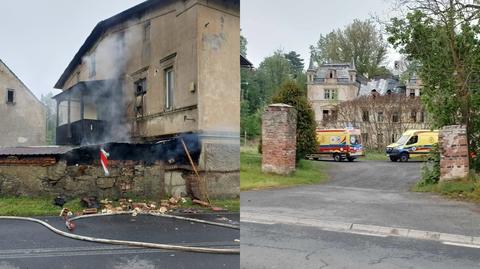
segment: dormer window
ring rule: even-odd
[[[330,79],[335,78],[336,78],[336,70],[330,70],[328,76],[328,78],[332,78]]]

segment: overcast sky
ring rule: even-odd
[[[0,4],[1,15],[0,20],[0,57],[38,97],[51,91],[58,93],[53,86],[94,27],[97,23],[139,3],[144,0],[44,0],[40,1],[24,0],[3,0]],[[385,16],[391,9],[391,5],[385,0],[300,0],[293,1],[278,0],[241,0],[241,26],[243,35],[248,39],[248,57],[257,67],[264,57],[271,55],[277,49],[298,51],[308,64],[309,46],[317,41],[320,34],[325,34],[336,28],[345,26],[356,18],[365,19],[375,14]]]
[[[241,0],[241,23],[242,33],[248,40],[247,57],[256,67],[266,57],[272,55],[275,50],[281,49],[287,52],[293,50],[300,53],[306,66],[309,61],[309,46],[317,42],[321,34],[326,34],[337,28],[342,28],[357,19],[366,19],[377,16],[384,20],[394,14],[392,0],[297,0],[293,1],[281,0]],[[398,54],[391,52],[390,59],[396,59]]]
[[[69,0],[1,0],[0,5],[0,57],[29,88],[38,97],[51,91],[60,92],[52,88],[73,57],[97,23],[137,4],[143,2],[142,0],[83,0],[79,1]]]

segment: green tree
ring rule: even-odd
[[[415,1],[408,1],[411,7],[417,8],[411,11],[403,18],[393,18],[387,28],[390,36],[387,40],[410,60],[419,62],[417,68],[423,84],[422,93],[422,99],[431,117],[436,128],[453,124],[464,124],[467,128],[468,142],[471,150],[478,152],[480,135],[480,28],[477,20],[479,15],[478,9],[474,7],[468,7],[465,1],[451,0],[447,1],[439,0],[432,0],[428,1],[419,0]]]
[[[269,103],[276,92],[283,83],[288,80],[291,79],[292,75],[290,64],[288,60],[284,57],[284,53],[280,50],[275,52],[272,56],[266,57],[260,64],[256,72],[256,78],[264,103]]]
[[[293,51],[289,51],[291,52],[284,54],[284,57],[288,60],[290,64],[290,68],[293,74],[298,74],[303,72],[304,66],[304,61],[297,52]]]
[[[46,136],[47,144],[51,145],[55,144],[56,122],[56,102],[51,98],[55,95],[51,92],[50,92],[45,95],[42,94],[40,99],[42,103],[46,106],[47,110],[47,117],[46,128],[47,132]]]
[[[315,152],[317,144],[316,139],[316,125],[314,116],[314,112],[307,99],[305,92],[300,89],[295,81],[290,80],[285,82],[273,99],[273,103],[284,103],[293,106],[297,112],[297,142],[296,157],[297,161],[305,157],[305,155]]]
[[[358,20],[354,20],[354,22],[349,25],[344,29],[338,29],[331,32],[326,35],[321,35],[316,45],[310,47],[313,58],[319,65],[326,63],[339,62],[350,62],[354,61],[358,72],[362,74],[366,74],[370,77],[380,74],[385,70],[380,68],[385,59],[388,45],[383,39],[382,35],[373,22],[369,20],[362,21]]]
[[[247,46],[248,42],[246,38],[242,35],[240,35],[240,54],[244,56],[245,58],[247,55]]]

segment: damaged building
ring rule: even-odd
[[[6,165],[20,164],[25,160],[45,158],[56,161],[52,164],[40,162],[39,168],[43,177],[27,175],[43,191],[64,192],[75,195],[92,194],[114,198],[125,192],[144,196],[181,195],[189,194],[195,196],[198,189],[205,188],[210,197],[239,197],[239,187],[240,49],[239,0],[149,0],[98,23],[73,58],[55,85],[62,92],[54,97],[57,103],[56,149],[45,150],[40,148],[18,154],[18,149],[10,149],[0,153],[0,193],[2,193],[1,184],[2,162]],[[106,149],[110,154],[109,160],[112,171],[108,177],[102,174],[98,153],[100,148]],[[28,185],[9,192],[33,195]]]
[[[29,89],[1,59],[0,61],[0,124],[1,128],[0,135],[0,147],[43,145],[46,143],[46,107]]]

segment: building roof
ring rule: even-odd
[[[129,20],[135,18],[141,18],[146,12],[150,10],[169,3],[173,2],[175,0],[148,0],[98,23],[92,31],[62,74],[61,76],[54,86],[53,88],[62,89],[65,83],[71,74],[78,65],[82,63],[82,58],[95,44],[106,31],[112,27],[124,23]],[[247,60],[248,63],[252,66],[250,62]]]
[[[253,64],[245,57],[246,56],[240,55],[240,66],[246,68],[253,68]]]
[[[319,66],[316,73],[316,77],[319,78],[326,78],[329,71],[330,70],[336,70],[336,77],[339,79],[344,79],[349,80],[350,76],[349,72],[352,71],[356,71],[352,67],[350,63],[333,63],[329,64],[323,64]]]
[[[73,149],[72,147],[64,146],[34,146],[30,147],[6,147],[0,148],[0,156],[17,155],[59,155],[64,154]]]
[[[5,63],[0,59],[0,64],[4,65],[7,69],[15,78],[16,79],[24,86],[27,91],[35,100],[41,104],[41,105],[46,107],[46,105],[41,102],[25,84]]]
[[[77,65],[81,64],[83,55],[91,49],[98,40],[108,29],[112,27],[123,23],[133,18],[139,18],[145,14],[149,10],[157,7],[164,4],[170,3],[174,0],[148,0],[109,18],[100,22],[96,25],[92,31],[69,64],[53,88],[61,89],[64,85],[69,76],[73,71]]]

